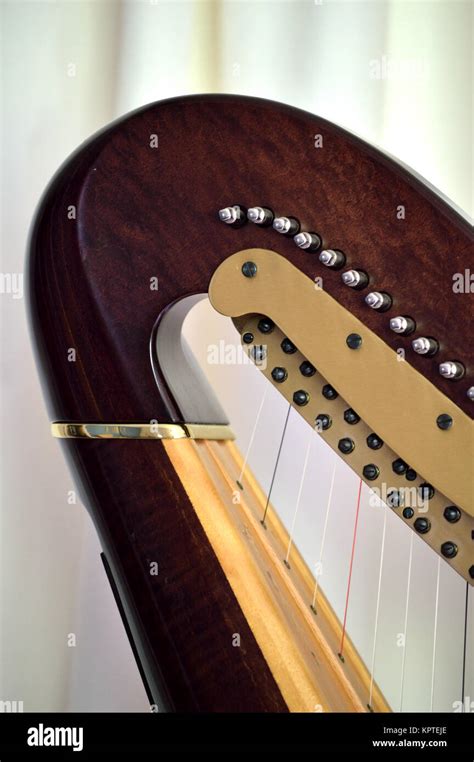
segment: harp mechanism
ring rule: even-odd
[[[30,265],[32,322],[49,393],[54,435],[61,438],[95,524],[153,697],[159,708],[189,711],[368,711],[457,709],[471,695],[468,598],[473,583],[472,386],[470,353],[459,332],[449,335],[446,321],[460,320],[462,302],[450,291],[451,270],[460,271],[473,249],[465,223],[420,182],[369,147],[325,121],[277,104],[252,99],[201,96],[153,105],[131,115],[91,141],[65,165],[43,200],[32,236]],[[298,218],[308,221],[317,216],[321,238],[305,232],[310,250],[301,250],[282,230],[250,217],[230,226],[216,213],[232,182],[244,203],[273,194],[269,208],[286,211],[293,178],[298,176]],[[240,367],[211,368],[198,335],[187,336],[187,314],[202,309],[207,291],[211,303],[258,367],[242,366],[246,381],[252,376],[252,400],[239,380]],[[405,315],[400,273],[402,267],[415,286],[427,279],[413,310],[417,332],[440,339],[437,358],[422,357],[409,349],[413,337],[397,336],[386,327],[396,308]],[[386,315],[370,310],[363,291],[341,285],[341,270],[322,267],[319,253],[333,244],[347,255],[347,267],[366,267],[373,286],[391,295],[394,309]],[[226,388],[224,412],[207,381],[222,372]],[[401,198],[412,212],[402,229],[390,219]],[[446,380],[437,373],[438,357],[457,372],[463,361],[462,379]],[[324,137],[324,152],[307,152],[305,140],[316,132]],[[160,153],[150,153],[148,137],[160,124]],[[77,223],[64,222],[61,211],[77,200]],[[313,183],[316,176],[326,195],[315,211]],[[433,309],[432,289],[440,283],[444,310]],[[437,254],[448,240],[452,246],[452,263]],[[71,344],[77,349],[77,364],[63,361]],[[271,185],[274,153],[280,156],[278,179]],[[159,292],[148,289],[148,280],[159,271]],[[352,207],[350,224],[341,225],[349,199]],[[116,160],[127,156],[127,180]],[[438,258],[433,269],[425,265],[432,250]],[[250,159],[245,134],[252,137],[254,152]],[[161,572],[151,577],[150,566],[156,561]],[[418,252],[410,260],[403,246]],[[363,216],[372,209],[369,229]]]

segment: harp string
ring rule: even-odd
[[[287,566],[289,565],[289,558],[292,545],[298,510],[300,505],[302,492],[305,479],[309,456],[314,435],[314,430],[311,429],[306,449],[304,463],[300,480],[296,503],[289,535],[289,540],[286,555],[284,561]]]
[[[465,607],[464,616],[464,629],[463,652],[462,675],[461,700],[462,700],[462,711],[466,713],[466,703],[465,699],[467,698],[465,694],[466,670],[467,639],[468,621],[468,614],[469,592],[469,585],[466,581]]]
[[[265,520],[270,502],[272,492],[281,454],[284,441],[287,429],[290,414],[291,410],[291,404],[289,404],[280,441],[275,463],[272,475],[267,497],[264,511],[263,516],[261,522],[264,526]]]
[[[328,498],[327,503],[323,530],[319,555],[319,559],[316,563],[316,569],[322,566],[323,557],[329,514],[332,503],[333,491],[335,479],[337,460],[334,459],[333,467]],[[316,611],[316,600],[319,584],[319,574],[315,574],[315,584],[311,607],[313,611]]]
[[[349,602],[351,583],[356,541],[361,497],[362,479],[359,479],[359,484],[355,520],[351,554],[349,569],[348,582],[347,586],[345,606],[341,639],[339,651],[339,655],[342,660],[343,656],[343,651],[345,639],[347,616]]]
[[[433,644],[432,664],[431,681],[430,710],[430,712],[433,712],[434,698],[435,676],[436,655],[437,637],[438,614],[439,602],[440,571],[441,565],[441,559],[438,555],[436,588],[435,607],[434,625]]]
[[[254,423],[249,441],[243,462],[242,466],[237,483],[240,488],[243,489],[242,482],[243,477],[247,464],[250,452],[252,447],[256,432],[263,408],[268,391],[269,385],[265,383],[265,388]]]
[[[384,515],[383,524],[381,547],[379,567],[378,588],[377,593],[375,619],[373,645],[370,678],[370,684],[368,706],[372,709],[372,703],[374,679],[375,661],[376,655],[377,639],[380,603],[382,580],[383,567],[385,543],[387,515],[387,507],[383,506]]]
[[[407,643],[406,641],[408,620],[411,578],[413,551],[413,532],[410,532],[410,542],[409,555],[407,579],[406,598],[404,624],[403,637],[404,635],[403,644],[403,650],[401,672],[400,692],[399,709],[400,713],[402,711],[403,701],[404,683],[406,656],[406,647]]]
[[[378,638],[378,631],[386,536],[387,507],[384,507],[384,516],[382,534],[371,662],[368,707],[372,706]],[[403,637],[403,649],[400,682],[399,712],[403,709],[409,608],[410,604],[413,551],[413,533],[410,533],[410,544],[407,577]],[[347,621],[360,511],[362,479],[359,483],[350,560],[339,654],[343,658],[345,640],[347,629]],[[430,701],[430,711],[434,712],[434,698],[436,679],[436,666],[438,633],[440,578],[441,560],[438,556],[433,631],[433,644],[431,668]],[[288,545],[284,561],[289,567],[289,559],[294,540],[294,533],[302,495],[313,438],[314,429],[311,429],[305,455],[289,537]],[[466,712],[466,684],[469,590],[469,586],[466,582],[466,590],[464,612],[461,696],[462,700],[462,711]],[[333,463],[318,560],[314,566],[322,565],[325,548],[327,531],[333,499],[337,462],[337,457]],[[265,522],[287,431],[292,406],[290,403],[287,410],[262,518],[262,525]],[[239,476],[238,485],[243,490],[242,482],[258,428],[268,391],[269,385],[265,385],[265,389],[257,412]],[[319,578],[320,574],[316,573],[311,608],[315,613],[319,586]]]

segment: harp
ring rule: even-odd
[[[125,617],[150,696],[161,711],[320,711],[461,710],[471,694],[469,636],[473,628],[468,596],[474,581],[473,443],[474,367],[470,340],[472,229],[463,216],[405,167],[330,122],[284,105],[247,97],[208,95],[161,101],[124,117],[87,142],[61,167],[39,206],[31,237],[29,264],[30,321],[55,437],[59,437],[101,539],[106,567]]]

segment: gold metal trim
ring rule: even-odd
[[[273,251],[262,249],[248,249],[233,254],[221,263],[212,276],[209,288],[209,299],[217,311],[233,318],[257,313],[270,317],[359,415],[385,442],[430,483],[471,516],[474,516],[474,489],[471,469],[474,461],[474,423],[465,413],[359,320],[285,258]],[[447,413],[454,419],[452,429],[444,432],[437,427],[436,420],[439,413]],[[353,332],[362,335],[363,345],[356,351],[347,350],[346,337]],[[242,264],[249,259],[257,265],[257,277],[247,278],[242,276]]]
[[[64,439],[138,439],[151,440],[174,439],[219,440],[234,440],[235,436],[230,427],[224,424],[180,423],[86,423],[57,421],[51,423],[51,432],[54,437]]]

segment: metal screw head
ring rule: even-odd
[[[291,226],[291,221],[286,217],[276,217],[273,222],[273,228],[278,232],[284,234],[288,232]]]
[[[270,209],[264,207],[256,206],[248,209],[247,214],[247,218],[252,222],[258,225],[267,225],[271,223],[273,219],[273,215]]]
[[[453,423],[452,417],[448,414],[440,414],[436,420],[437,426],[442,430],[448,430],[452,427]]]
[[[250,332],[245,332],[242,337],[243,341],[245,344],[249,344],[253,342],[254,338],[253,334]]]
[[[438,345],[437,341],[431,338],[427,337],[418,337],[412,341],[412,347],[414,351],[418,354],[431,356],[438,351]]]
[[[231,208],[227,207],[228,208],[224,208],[219,211],[219,217],[221,221],[226,222],[230,222],[232,221],[234,216],[232,212]]]
[[[415,352],[421,354],[426,354],[429,350],[429,344],[428,340],[424,337],[420,337],[412,341],[412,346]]]
[[[469,569],[469,574],[472,579],[474,579],[474,565],[472,565]]]
[[[278,383],[281,383],[286,380],[288,374],[285,368],[278,366],[272,369],[271,375],[274,381]]]
[[[220,221],[232,226],[239,227],[245,222],[245,212],[241,206],[237,205],[225,207],[219,210],[218,215]]]
[[[245,277],[250,278],[254,277],[257,273],[257,266],[254,262],[248,261],[242,265],[241,271]]]
[[[339,250],[329,249],[323,249],[319,255],[319,261],[325,266],[330,268],[339,269],[345,265],[346,258],[343,252]]]
[[[248,209],[247,216],[250,221],[255,222],[259,221],[260,215],[260,211],[261,211],[259,207],[252,207]]]
[[[358,284],[360,280],[359,273],[355,270],[348,270],[342,274],[342,280],[345,285],[350,286],[354,286]]]
[[[379,292],[371,292],[365,296],[365,300],[366,304],[373,309],[379,309],[383,305],[384,301],[383,295]]]
[[[406,472],[405,477],[408,481],[412,481],[416,480],[417,476],[417,475],[416,471],[412,468],[408,468]]]
[[[406,318],[402,316],[398,316],[391,319],[389,325],[390,325],[390,329],[396,333],[402,333],[407,330],[408,324]]]
[[[413,517],[414,513],[414,512],[413,508],[409,507],[406,507],[403,511],[403,517],[407,519],[411,519]]]
[[[326,266],[331,266],[337,258],[333,250],[324,250],[320,252],[319,257],[320,262]]]
[[[455,361],[447,361],[447,362],[440,363],[438,367],[440,375],[448,379],[458,379],[465,375],[465,369],[463,365],[459,362]]]
[[[347,346],[351,349],[354,350],[358,349],[361,345],[362,343],[362,339],[360,335],[356,333],[352,333],[347,336],[346,341]]]
[[[471,386],[467,391],[466,393],[468,398],[472,401],[474,401],[474,386]]]
[[[294,241],[298,247],[305,249],[311,247],[312,240],[310,234],[306,232],[300,232],[294,236]]]

